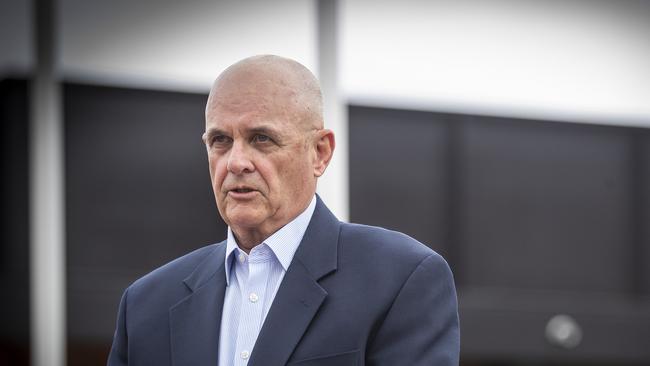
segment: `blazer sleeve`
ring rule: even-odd
[[[126,316],[128,291],[128,287],[122,297],[119,306],[116,328],[111,349],[109,355],[107,363],[108,366],[124,366],[128,365],[128,338],[126,326]]]
[[[457,366],[459,361],[460,335],[456,293],[452,273],[446,261],[434,252],[422,261],[412,272],[400,290],[385,318],[367,349],[367,364],[375,366],[404,365],[417,366],[422,365]]]

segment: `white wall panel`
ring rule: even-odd
[[[259,0],[228,1],[198,0],[179,1],[171,0],[122,0],[108,1],[60,0],[62,66],[65,73],[75,79],[90,79],[111,84],[121,84],[179,90],[207,91],[213,79],[225,68],[237,60],[251,55],[267,53],[278,54],[296,59],[312,69],[315,65],[315,12],[313,2],[290,0],[267,1]]]
[[[625,0],[621,1],[585,0],[551,1],[529,0],[501,0],[479,1],[465,0],[399,1],[356,0],[343,2],[341,76],[343,92],[354,102],[389,106],[608,123],[650,124],[650,9],[650,2]]]

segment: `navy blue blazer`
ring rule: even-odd
[[[319,198],[312,219],[282,282],[257,339],[248,366],[298,365],[302,366],[391,365],[430,365],[445,366],[458,365],[459,347],[459,330],[456,293],[451,272],[443,258],[427,247],[404,234],[379,228],[339,222]],[[107,365],[199,366],[204,365],[217,366],[220,326],[226,283],[224,265],[225,241],[196,250],[157,269],[133,283],[124,293],[119,308],[116,331]]]

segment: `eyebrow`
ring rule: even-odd
[[[274,138],[279,137],[279,133],[276,129],[265,126],[261,126],[259,127],[251,128],[251,129],[247,131],[251,134],[262,134],[267,135]]]
[[[207,130],[206,130],[202,136],[202,140],[206,143],[213,137],[217,135],[228,135],[223,130],[215,128],[211,128]]]
[[[249,135],[260,134],[269,135],[269,137],[278,138],[280,133],[277,129],[267,125],[263,125],[248,129],[244,132]],[[204,134],[205,138],[208,139],[214,136],[219,135],[224,135],[228,136],[231,135],[224,130],[217,128],[209,128]]]

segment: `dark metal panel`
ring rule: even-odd
[[[585,296],[579,293],[569,294],[551,291],[543,294],[523,291],[510,291],[506,294],[497,292],[476,294],[466,290],[461,296],[460,301],[463,305],[461,311],[461,326],[463,359],[487,360],[516,360],[525,364],[531,361],[555,362],[562,364],[584,363],[597,365],[606,364],[618,365],[647,364],[650,354],[647,343],[650,338],[650,315],[647,304],[630,302],[628,298],[603,295]],[[582,341],[574,348],[563,348],[550,343],[545,334],[548,321],[556,315],[564,313],[567,309],[573,309],[572,317],[574,317],[582,332]],[[542,296],[547,298],[540,307]]]
[[[637,168],[639,171],[636,175],[638,179],[636,186],[639,190],[638,197],[639,210],[636,222],[639,234],[637,247],[639,251],[636,255],[636,263],[638,270],[636,273],[640,278],[638,282],[640,290],[645,297],[650,300],[650,130],[638,131],[638,138],[640,149],[640,155]]]
[[[30,349],[29,278],[29,171],[28,128],[29,124],[28,85],[27,81],[9,79],[0,81],[0,123],[2,143],[1,166],[2,177],[1,182],[2,211],[0,247],[0,286],[6,294],[0,302],[0,364],[17,365],[28,365]]]
[[[350,147],[350,203],[351,221],[380,226],[404,232],[445,255],[447,250],[445,224],[445,172],[447,159],[446,130],[444,123],[433,121],[429,113],[421,112],[379,109],[364,107],[349,107]]]
[[[81,85],[65,85],[66,195],[68,245],[67,254],[68,276],[68,327],[73,349],[81,341],[95,341],[110,345],[118,302],[125,287],[138,277],[167,262],[196,248],[222,240],[225,236],[225,225],[219,217],[211,190],[205,148],[200,139],[204,126],[205,95],[137,90]]]
[[[573,125],[548,122],[518,121],[482,118],[467,124],[464,132],[466,161],[463,185],[465,222],[462,230],[465,239],[467,286],[482,286],[561,289],[587,291],[625,291],[629,289],[628,253],[631,248],[628,155],[628,139],[624,129]]]
[[[649,129],[395,110],[352,106],[350,110],[351,180],[351,208],[354,221],[425,233],[431,222],[405,208],[410,206],[410,201],[383,199],[394,192],[409,191],[413,185],[426,192],[419,207],[436,207],[437,220],[443,227],[436,229],[453,260],[459,293],[463,364],[610,365],[640,365],[649,363],[650,315],[650,228],[647,224],[650,210],[650,135]],[[559,315],[572,317],[581,331],[581,341],[572,346],[559,346],[545,332],[551,318]],[[422,154],[425,139],[441,149],[445,168],[434,173],[445,175],[439,182],[415,167],[436,165],[432,152]],[[421,125],[403,124],[413,115],[421,123],[434,125],[440,139],[433,139]],[[393,179],[393,171],[400,177],[410,172],[414,179]],[[399,154],[421,158],[400,160]],[[388,152],[386,141],[393,142]]]

